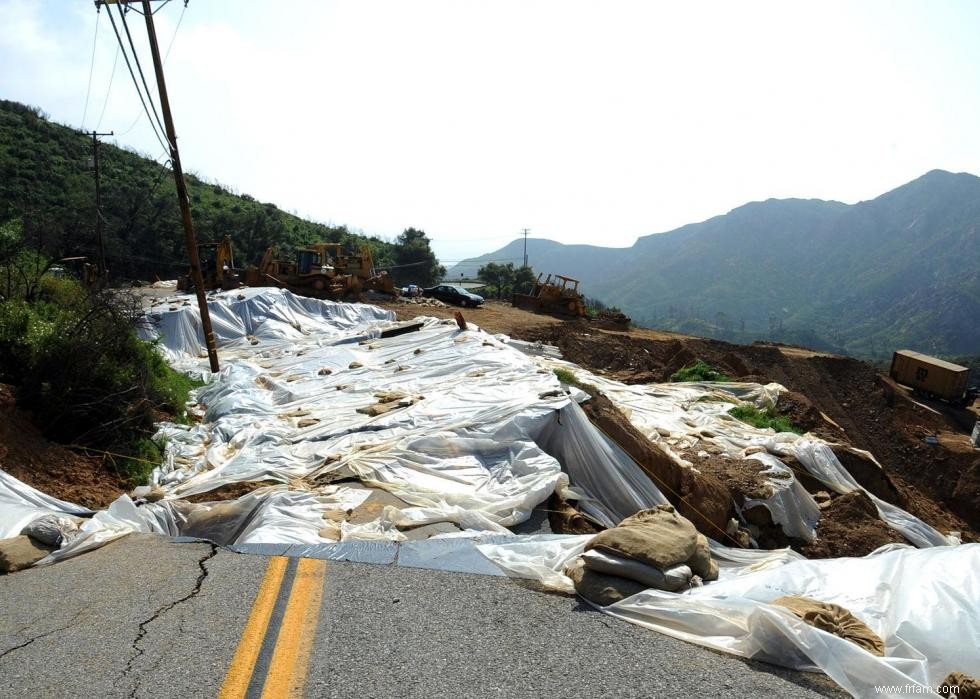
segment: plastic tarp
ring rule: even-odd
[[[768,551],[731,549],[711,541],[711,552],[720,567],[719,580],[681,593],[647,590],[601,610],[607,614],[699,645],[800,670],[821,670],[854,696],[901,696],[910,692],[929,694],[952,670],[976,674],[980,667],[980,616],[975,601],[980,598],[980,544],[921,549],[891,544],[863,558],[807,560],[789,550]],[[570,536],[541,541],[517,541],[478,545],[478,550],[512,576],[533,579],[555,589],[572,592],[572,583],[562,572],[564,566],[582,552],[591,536]],[[844,606],[886,641],[886,657],[876,657],[858,646],[805,623],[791,613],[768,602],[785,595],[798,595]]]
[[[752,403],[758,407],[775,406],[783,389],[779,384],[720,383],[691,383],[628,385],[599,376],[570,363],[540,355],[533,358],[542,366],[570,371],[581,382],[597,387],[620,409],[633,425],[681,465],[695,468],[682,454],[709,450],[733,458],[752,459],[761,463],[760,470],[772,492],[767,499],[747,501],[747,505],[763,504],[771,512],[773,520],[790,536],[813,541],[820,509],[779,456],[793,455],[810,474],[838,493],[846,493],[856,489],[865,491],[876,505],[881,519],[918,547],[958,544],[958,538],[945,535],[911,514],[874,496],[853,479],[827,444],[813,437],[756,428],[729,415],[733,399]]]
[[[323,513],[328,510],[351,509],[362,503],[369,495],[368,491],[336,486],[326,486],[315,492],[289,490],[285,485],[260,488],[234,501],[195,503],[175,499],[137,505],[128,495],[121,496],[105,510],[98,512],[81,526],[79,535],[41,561],[38,565],[55,562],[98,547],[131,533],[152,533],[171,536],[188,536],[208,539],[220,545],[276,543],[283,544],[313,544],[323,542],[318,532],[324,527]]]
[[[65,514],[84,517],[92,515],[92,510],[47,495],[20,481],[5,471],[0,470],[0,539],[10,538],[19,535],[24,527],[39,517],[49,514],[63,515]]]
[[[222,349],[222,359],[235,358],[241,349],[246,357],[255,353],[248,350],[255,341],[270,343],[284,343],[314,339],[322,343],[350,335],[350,331],[356,328],[363,332],[365,337],[376,336],[381,322],[395,320],[394,313],[372,305],[328,302],[295,295],[287,290],[271,288],[245,288],[238,290],[209,294],[208,307],[216,342]],[[181,295],[150,300],[141,329],[143,339],[161,339],[159,349],[175,368],[201,370],[200,358],[207,356],[200,316],[193,296]]]
[[[246,289],[209,294],[209,307],[222,362],[221,372],[208,374],[198,312],[187,296],[156,300],[148,309],[143,335],[154,340],[174,367],[210,377],[207,385],[196,391],[198,423],[161,425],[158,436],[166,441],[165,462],[152,473],[153,484],[163,490],[164,502],[134,508],[145,515],[136,521],[128,503],[119,501],[89,527],[90,539],[97,529],[147,531],[203,536],[181,518],[176,502],[232,483],[262,481],[288,484],[289,491],[319,498],[322,485],[349,478],[389,491],[411,506],[404,509],[386,508],[375,521],[364,524],[341,523],[342,539],[402,539],[399,529],[437,522],[453,522],[463,529],[509,535],[508,527],[526,520],[534,507],[549,497],[563,477],[559,462],[533,441],[542,424],[570,401],[552,372],[538,367],[528,356],[473,326],[461,331],[454,322],[423,317],[421,330],[382,338],[383,331],[394,326],[392,313],[372,306],[307,299],[279,289]],[[298,501],[290,501],[279,525],[233,538],[235,543],[264,542],[322,543],[329,540],[315,535],[324,524]],[[275,509],[283,496],[273,495],[261,510]],[[216,532],[215,540],[233,541]],[[245,510],[259,512],[257,502]]]
[[[616,444],[593,426],[577,403],[570,402],[550,419],[538,433],[536,441],[545,451],[554,456],[562,463],[574,487],[570,495],[575,496],[575,490],[583,495],[577,498],[579,509],[606,527],[614,527],[622,520],[638,511],[670,503],[635,461]]]

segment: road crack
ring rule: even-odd
[[[121,676],[126,677],[132,673],[134,665],[145,652],[141,645],[142,641],[148,633],[148,626],[174,608],[198,595],[209,573],[206,563],[217,554],[219,548],[215,543],[207,542],[211,549],[197,561],[200,571],[193,588],[188,594],[156,610],[153,615],[139,624],[137,635],[132,644],[133,652]],[[135,699],[140,687],[138,675],[134,680],[132,689],[130,693],[130,698]]]
[[[12,647],[0,653],[0,659],[16,651],[26,647],[32,644],[36,641],[46,637],[50,635],[64,631],[75,626],[79,617],[85,613],[84,610],[76,613],[68,623],[64,626],[47,631],[31,638],[23,643]],[[30,627],[26,626],[18,631],[18,634]]]

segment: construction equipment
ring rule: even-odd
[[[219,242],[198,243],[198,250],[205,291],[221,289],[227,290],[242,286],[240,271],[235,269],[231,236],[227,235]],[[190,273],[179,277],[177,287],[179,291],[191,291],[194,285]]]
[[[67,270],[87,288],[94,291],[104,288],[107,275],[100,275],[98,265],[88,262],[88,257],[80,256],[62,258],[58,260],[59,264],[50,269],[51,276],[62,277]]]
[[[318,243],[296,251],[294,260],[278,260],[276,248],[269,247],[258,266],[247,269],[246,281],[249,286],[277,286],[301,295],[324,299],[339,299],[358,296],[362,291],[371,290],[392,295],[398,295],[393,282],[386,272],[376,273],[370,248],[364,244],[359,255],[345,253],[340,243]]]
[[[586,317],[587,313],[582,297],[578,290],[579,281],[565,276],[548,274],[546,278],[542,280],[543,272],[539,274],[528,294],[512,294],[512,305],[546,313],[553,313],[575,317]]]
[[[899,350],[894,353],[889,374],[896,382],[910,387],[930,397],[943,399],[953,403],[965,402],[968,398],[967,383],[970,369],[934,357],[909,350]]]

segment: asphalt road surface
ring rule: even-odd
[[[50,567],[32,569],[0,578],[0,697],[470,697],[843,696],[829,679],[718,654],[605,616],[572,597],[547,593],[510,579],[399,567],[236,554],[202,543],[177,543],[162,537],[132,535],[94,552]]]

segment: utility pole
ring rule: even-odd
[[[527,238],[529,231],[528,227],[523,229],[524,239],[524,250],[523,265],[525,268],[528,266],[527,243]]]
[[[182,218],[189,258],[191,278],[194,283],[211,371],[216,373],[219,369],[219,365],[214,335],[207,304],[196,236],[193,226],[188,196],[178,152],[176,135],[168,97],[150,0],[140,0],[146,23],[149,45],[154,65],[162,112],[170,154],[171,165],[174,176]],[[96,0],[97,8],[102,4],[133,4],[138,0]]]
[[[105,256],[103,228],[103,217],[101,207],[99,144],[98,137],[103,136],[110,136],[115,135],[113,131],[101,133],[94,130],[90,134],[93,140],[93,163],[95,182],[96,212],[96,229],[98,252],[97,274],[100,287],[107,282],[107,270]]]

